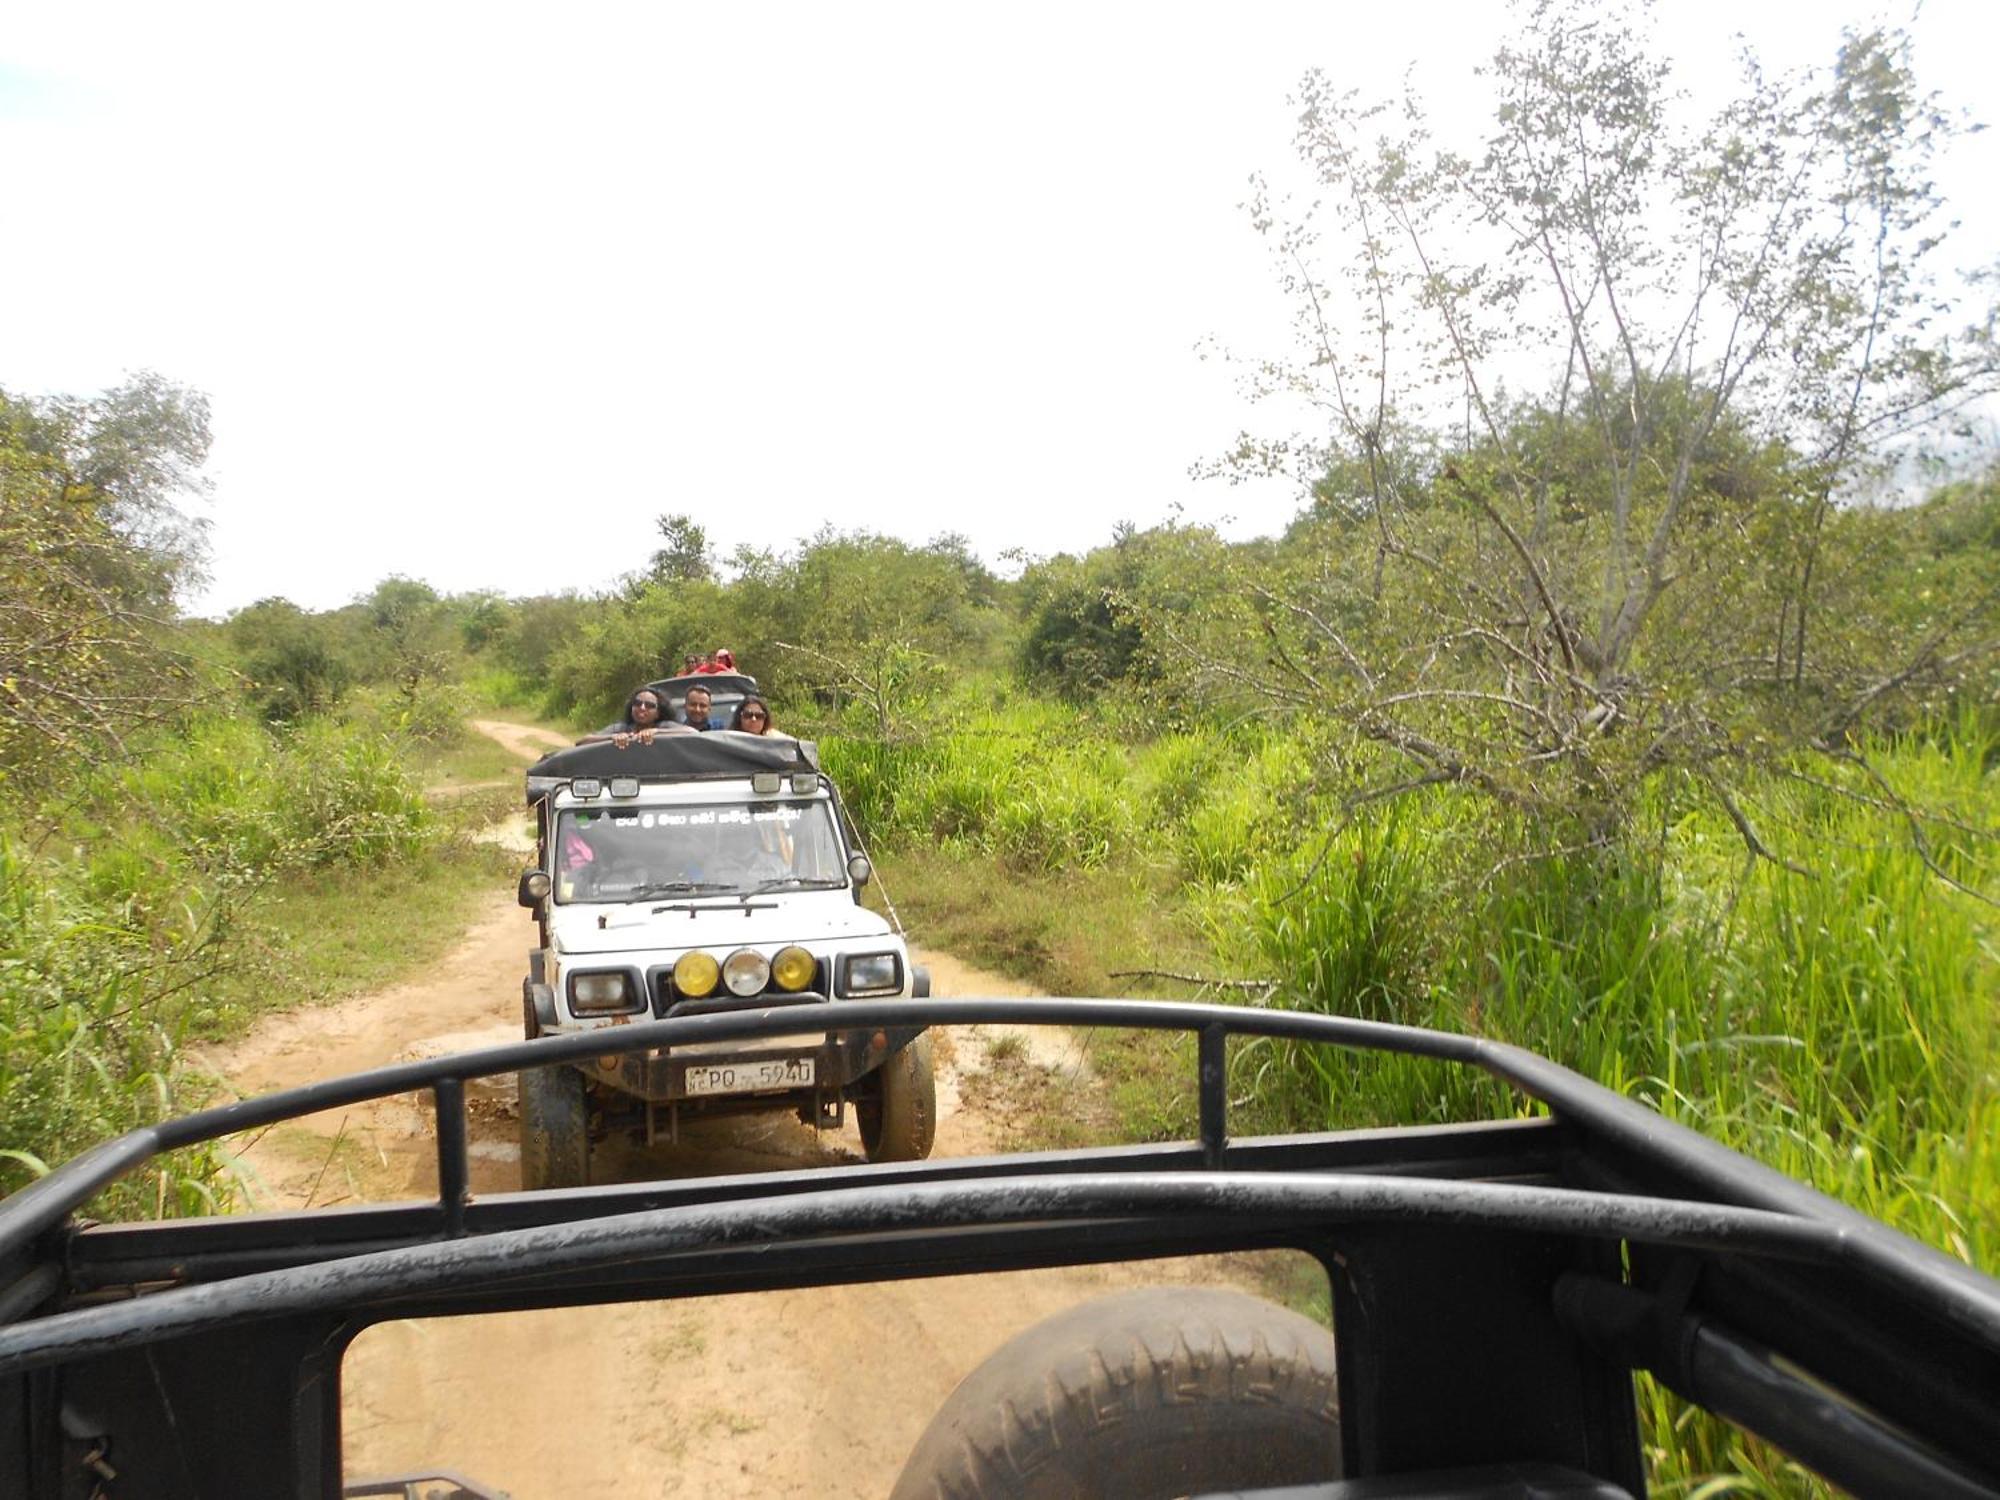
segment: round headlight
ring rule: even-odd
[[[729,991],[738,996],[751,996],[763,991],[771,974],[770,963],[760,954],[750,949],[741,949],[729,956],[722,965],[722,979]]]
[[[789,992],[802,991],[812,982],[817,965],[811,953],[801,947],[791,946],[783,949],[775,956],[771,966],[772,978],[779,989]]]
[[[692,998],[702,998],[714,992],[720,975],[719,965],[710,954],[698,951],[690,951],[677,960],[672,971],[675,987],[682,994]]]

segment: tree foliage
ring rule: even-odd
[[[998,582],[956,535],[919,546],[865,532],[840,533],[828,529],[788,552],[741,549],[731,561],[732,578],[649,578],[622,596],[606,598],[566,622],[571,633],[548,647],[542,665],[551,709],[560,713],[611,713],[636,683],[679,671],[684,655],[727,647],[768,692],[815,704],[832,717],[861,702],[878,730],[893,729],[899,717],[947,682],[952,664],[990,657],[1006,624]]]
[[[1264,696],[1345,728],[1349,743],[1334,764],[1358,802],[1431,782],[1475,787],[1518,807],[1615,827],[1647,778],[1672,773],[1720,801],[1753,851],[1767,852],[1735,791],[1744,769],[1810,746],[1849,755],[1855,732],[1967,688],[1998,647],[1995,580],[1925,567],[1908,520],[1862,503],[1872,490],[1953,441],[1965,409],[2000,388],[1992,305],[1979,286],[1949,286],[1939,250],[1950,232],[1928,170],[1955,123],[1913,83],[1906,38],[1885,31],[1850,37],[1827,73],[1771,80],[1747,59],[1739,93],[1711,119],[1694,122],[1631,13],[1553,1],[1536,5],[1487,72],[1497,101],[1491,135],[1470,153],[1439,148],[1415,103],[1402,120],[1307,74],[1296,144],[1319,197],[1298,216],[1260,186],[1251,208],[1298,308],[1299,353],[1256,367],[1257,391],[1304,398],[1325,422],[1317,434],[1243,442],[1216,467],[1227,474],[1293,472],[1314,499],[1277,572],[1257,570],[1196,650],[1209,678],[1261,678]]]
[[[706,529],[688,514],[661,514],[655,522],[663,544],[652,556],[647,581],[658,583],[709,581],[715,577],[714,563]]]
[[[98,759],[120,747],[132,729],[171,714],[192,696],[194,674],[168,634],[174,594],[199,563],[201,529],[176,504],[202,487],[197,473],[208,446],[206,400],[154,376],[142,375],[98,398],[35,402],[0,392],[0,774],[37,775],[60,753]]]

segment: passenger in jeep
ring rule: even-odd
[[[628,700],[623,719],[609,730],[583,737],[578,744],[599,743],[608,740],[621,750],[633,743],[650,744],[657,733],[685,733],[685,726],[662,722],[663,708],[658,694],[649,688],[640,688]]]
[[[768,735],[776,732],[767,704],[760,698],[752,696],[747,698],[737,706],[728,727],[735,731],[757,735]]]
[[[709,688],[696,684],[687,689],[684,705],[684,722],[688,727],[705,732],[715,727],[712,722],[712,698]]]

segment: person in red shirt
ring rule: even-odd
[[[695,674],[735,674],[736,668],[732,652],[725,647],[714,652],[712,656],[702,661],[692,669]]]

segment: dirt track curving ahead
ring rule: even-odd
[[[923,1427],[960,1378],[1018,1329],[1116,1286],[1248,1279],[1248,1267],[1166,1262],[457,1319],[389,1321],[358,1338],[343,1366],[346,1471],[350,1478],[450,1468],[521,1499],[582,1495],[884,1496]],[[201,1061],[246,1096],[391,1062],[516,1040],[531,923],[506,888],[485,901],[436,973],[338,1003],[275,1015]],[[253,1206],[271,1209],[432,1196],[436,1163],[424,1101],[416,1096],[299,1121],[241,1146],[240,1159]],[[1007,1100],[1058,1089],[1086,1101],[1096,1087],[1069,1037],[1042,1030],[1001,1039],[993,1027],[949,1027],[938,1036],[939,1157],[1008,1150]],[[682,1176],[848,1164],[862,1159],[854,1128],[819,1136],[791,1117],[714,1121],[678,1147],[628,1154],[623,1176]],[[513,1079],[504,1077],[468,1087],[474,1194],[509,1192],[520,1182]],[[920,952],[939,996],[1033,993],[935,952]],[[560,737],[499,720],[475,725],[528,759]],[[511,844],[521,831],[509,823],[494,836]]]

